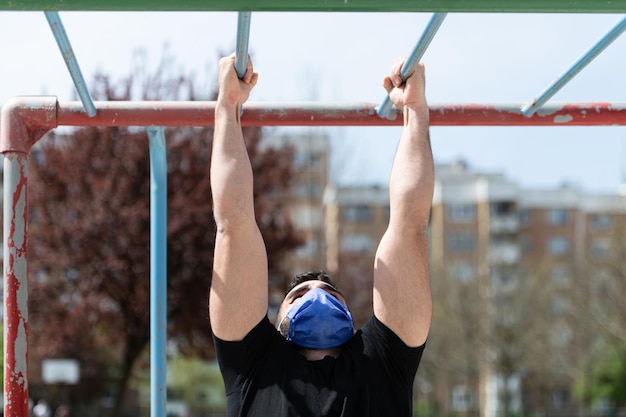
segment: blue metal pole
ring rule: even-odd
[[[96,112],[96,108],[90,95],[76,58],[58,12],[50,11],[45,11],[45,16],[53,33],[62,55],[84,107],[87,114],[91,117],[95,116]]]
[[[567,70],[563,73],[537,97],[533,101],[532,103],[522,108],[522,113],[527,117],[531,116],[566,84],[573,78],[605,49],[626,30],[626,16],[612,29],[603,36],[588,52],[583,55]]]
[[[401,69],[401,76],[404,81],[413,73],[415,69],[448,13],[434,13],[427,25],[421,37],[412,51]],[[387,95],[381,105],[377,110],[378,115],[392,120],[396,117],[395,112],[390,112],[393,105],[388,95]]]
[[[151,404],[151,417],[166,417],[167,390],[166,381],[167,301],[167,279],[166,272],[167,264],[166,260],[167,252],[167,169],[165,140],[163,127],[150,126],[146,128],[149,139],[150,161],[151,199],[151,240],[150,279],[151,283],[150,302],[150,326],[151,336],[150,340]]]
[[[242,79],[245,74],[247,66],[250,26],[251,12],[238,12],[237,38],[235,67],[239,78]]]

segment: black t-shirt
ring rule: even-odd
[[[376,417],[408,417],[412,415],[412,391],[414,378],[425,346],[410,348],[392,331],[373,316],[344,346],[338,358],[327,357],[318,361],[309,361],[296,351],[290,342],[286,341],[265,317],[241,342],[224,341],[214,337],[218,361],[225,384],[227,400],[228,417]]]

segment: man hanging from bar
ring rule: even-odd
[[[215,127],[211,166],[211,180],[215,218],[217,225],[213,275],[209,299],[209,314],[219,364],[225,384],[229,417],[240,416],[280,417],[285,416],[353,416],[412,417],[412,395],[413,383],[429,331],[432,312],[429,276],[427,232],[434,180],[433,163],[429,135],[429,115],[425,95],[425,73],[421,64],[404,83],[399,73],[404,60],[397,60],[383,83],[395,106],[403,111],[404,124],[390,176],[390,222],[378,248],[374,265],[373,316],[359,331],[354,329],[347,301],[329,276],[322,271],[303,274],[295,278],[280,307],[275,325],[268,318],[268,274],[266,249],[255,219],[253,199],[253,176],[241,129],[240,110],[259,78],[248,60],[246,74],[239,80],[234,67],[235,55],[221,59],[219,70],[219,93],[215,110]]]

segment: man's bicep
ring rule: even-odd
[[[392,330],[409,346],[420,346],[425,342],[429,330],[432,313],[432,306],[429,271],[428,239],[426,232],[388,229],[381,241],[376,256],[374,274],[374,286],[373,303],[374,313],[379,320]]]
[[[268,279],[267,256],[264,242],[258,229],[255,225],[249,232],[240,231],[218,232],[216,238],[213,273],[209,301],[209,311],[212,330],[215,335],[222,340],[231,341],[241,340],[267,313],[268,299]]]

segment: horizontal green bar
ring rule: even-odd
[[[318,12],[322,11],[337,12],[473,12],[518,13],[626,13],[626,0],[93,0],[92,0],[0,0],[0,10],[43,11],[212,11],[303,11]]]

